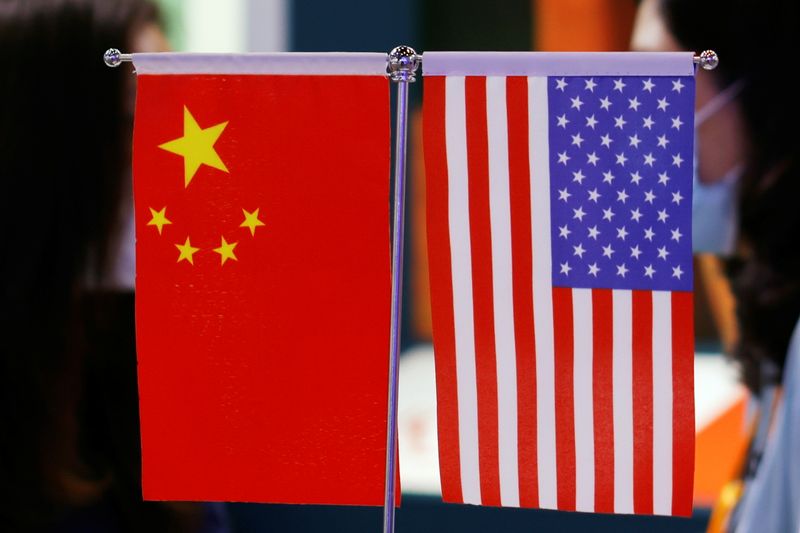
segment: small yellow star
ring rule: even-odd
[[[225,264],[228,259],[238,260],[233,251],[236,246],[239,242],[227,243],[223,236],[221,238],[221,246],[213,250],[213,251],[221,255],[221,264]]]
[[[252,235],[254,236],[256,228],[257,227],[266,225],[258,219],[259,209],[257,208],[254,212],[250,213],[243,209],[242,209],[245,219],[240,225],[240,227],[246,227],[250,229]]]
[[[185,188],[188,186],[200,166],[204,164],[228,173],[228,170],[213,147],[227,125],[227,121],[207,128],[201,129],[189,110],[184,105],[184,136],[159,145],[159,148],[184,157],[185,177]]]
[[[176,244],[175,245],[180,252],[177,262],[184,260],[188,261],[189,263],[193,265],[193,254],[197,252],[200,248],[192,247],[190,241],[190,239],[187,235],[184,245]]]
[[[159,211],[157,211],[151,207],[149,209],[152,216],[151,220],[146,224],[149,226],[156,226],[159,234],[159,236],[162,232],[163,226],[172,224],[172,222],[166,218],[165,214],[166,206]]]

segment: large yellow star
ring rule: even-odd
[[[204,164],[228,173],[228,170],[213,147],[227,125],[228,121],[206,128],[202,130],[186,106],[184,106],[184,136],[159,145],[159,148],[184,157],[185,179],[185,188],[188,186],[200,166]]]
[[[159,234],[159,236],[162,232],[163,226],[171,224],[173,223],[166,218],[165,214],[166,206],[159,211],[157,211],[151,207],[149,209],[152,216],[151,220],[146,224],[149,226],[156,226]]]
[[[192,247],[190,241],[190,239],[187,235],[184,245],[176,244],[175,245],[180,252],[177,262],[184,260],[188,261],[189,263],[193,265],[193,254],[197,252],[200,248]]]
[[[221,239],[221,246],[213,250],[213,251],[221,255],[221,264],[225,264],[228,259],[238,260],[234,253],[234,249],[238,243],[236,242],[231,243],[227,243],[223,236]]]
[[[252,235],[254,236],[256,228],[257,227],[266,225],[262,221],[258,219],[259,209],[258,207],[254,212],[250,213],[243,209],[242,209],[245,219],[240,225],[240,227],[246,227],[250,229]]]

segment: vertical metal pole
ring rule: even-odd
[[[419,59],[414,50],[406,46],[399,46],[390,51],[387,69],[391,80],[397,83],[396,141],[394,177],[395,181],[393,207],[391,314],[391,325],[389,355],[389,379],[385,487],[383,533],[394,533],[395,513],[397,459],[397,412],[400,335],[402,299],[403,256],[404,223],[408,109],[408,93],[409,83],[414,82]]]

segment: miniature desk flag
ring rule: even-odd
[[[694,450],[691,215],[694,89],[692,54],[424,53],[424,135],[428,204],[428,233],[436,368],[441,482],[445,501],[498,506],[516,506],[590,512],[691,515]]]
[[[257,54],[245,56],[166,54],[134,55],[138,84],[134,142],[134,178],[137,245],[136,308],[144,498],[152,500],[200,500],[377,505],[384,504],[390,295],[389,230],[389,93],[385,54]]]

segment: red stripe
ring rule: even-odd
[[[694,344],[693,295],[689,292],[673,292],[672,298],[673,396],[673,483],[672,514],[680,516],[690,516],[692,511],[693,480],[694,474],[694,453],[695,449],[693,381]]]
[[[528,139],[528,122],[527,79],[523,77],[507,77],[507,105],[511,224],[512,246],[512,273],[516,354],[518,419],[519,498],[521,507],[538,507],[536,368],[533,305],[532,241]]]
[[[653,510],[653,356],[653,318],[652,295],[650,291],[633,290],[632,295],[632,345],[632,366],[633,438],[634,460],[633,465],[634,487],[634,513],[639,514],[652,514]]]
[[[425,84],[423,133],[426,177],[428,254],[436,373],[439,463],[443,501],[458,503],[463,502],[461,483],[457,383],[451,262],[448,216],[448,176],[446,154],[445,119],[445,77],[428,77]]]
[[[497,386],[493,300],[492,251],[489,194],[488,145],[485,77],[467,77],[465,82],[467,151],[470,228],[476,374],[478,402],[478,428],[481,500],[484,505],[500,505]]]
[[[607,289],[592,289],[593,321],[593,391],[595,454],[595,511],[602,513],[614,513],[614,439],[613,416],[613,326],[612,291]]]
[[[575,511],[575,504],[576,469],[575,462],[574,409],[574,340],[572,289],[555,287],[552,289],[553,297],[554,355],[556,444],[557,485],[557,504],[559,510]]]

